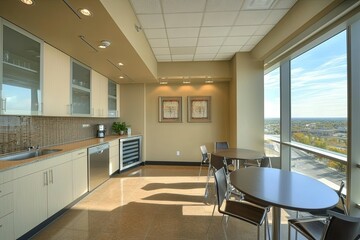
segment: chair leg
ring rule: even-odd
[[[260,225],[258,225],[257,228],[257,240],[260,240]]]
[[[292,239],[291,238],[291,227],[289,223],[288,224],[288,240]]]
[[[203,165],[201,161],[200,166],[199,172],[198,176],[200,177],[201,176],[202,166]]]

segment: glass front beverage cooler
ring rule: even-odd
[[[141,136],[137,136],[135,137],[131,137],[118,140],[120,141],[119,147],[120,149],[120,154],[119,158],[120,162],[120,171],[124,170],[131,167],[141,164],[142,161],[141,156]]]

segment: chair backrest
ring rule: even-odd
[[[224,167],[225,166],[224,163],[224,157],[216,156],[218,155],[211,154],[211,159],[210,163],[213,168],[217,170],[218,170]]]
[[[271,159],[268,157],[264,157],[262,160],[261,158],[260,167],[265,167],[272,168]]]
[[[200,148],[202,155],[202,161],[204,162],[208,160],[208,153],[207,149],[205,145],[201,145]]]
[[[346,202],[344,194],[342,194],[342,191],[345,186],[345,182],[342,180],[340,184],[339,189],[335,192],[338,194],[339,198],[341,201],[344,213],[346,214],[344,215],[348,215],[347,207],[346,206]]]
[[[216,185],[217,197],[218,208],[220,209],[222,204],[226,197],[227,191],[227,186],[226,173],[224,167],[221,168],[215,172],[215,181]]]
[[[229,147],[228,142],[215,142],[215,149],[216,151],[220,149],[228,149]]]
[[[340,240],[338,239],[351,240],[358,239],[360,232],[360,218],[348,216],[331,211],[328,211],[328,213],[331,217],[329,224],[324,237],[323,239],[326,240]]]

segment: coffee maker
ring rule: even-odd
[[[106,132],[104,124],[98,124],[97,127],[97,135],[95,135],[99,138],[104,138],[105,136],[105,130]]]

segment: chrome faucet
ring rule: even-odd
[[[38,144],[37,146],[31,146],[27,147],[28,152],[29,151],[34,150],[38,150],[40,148]]]

